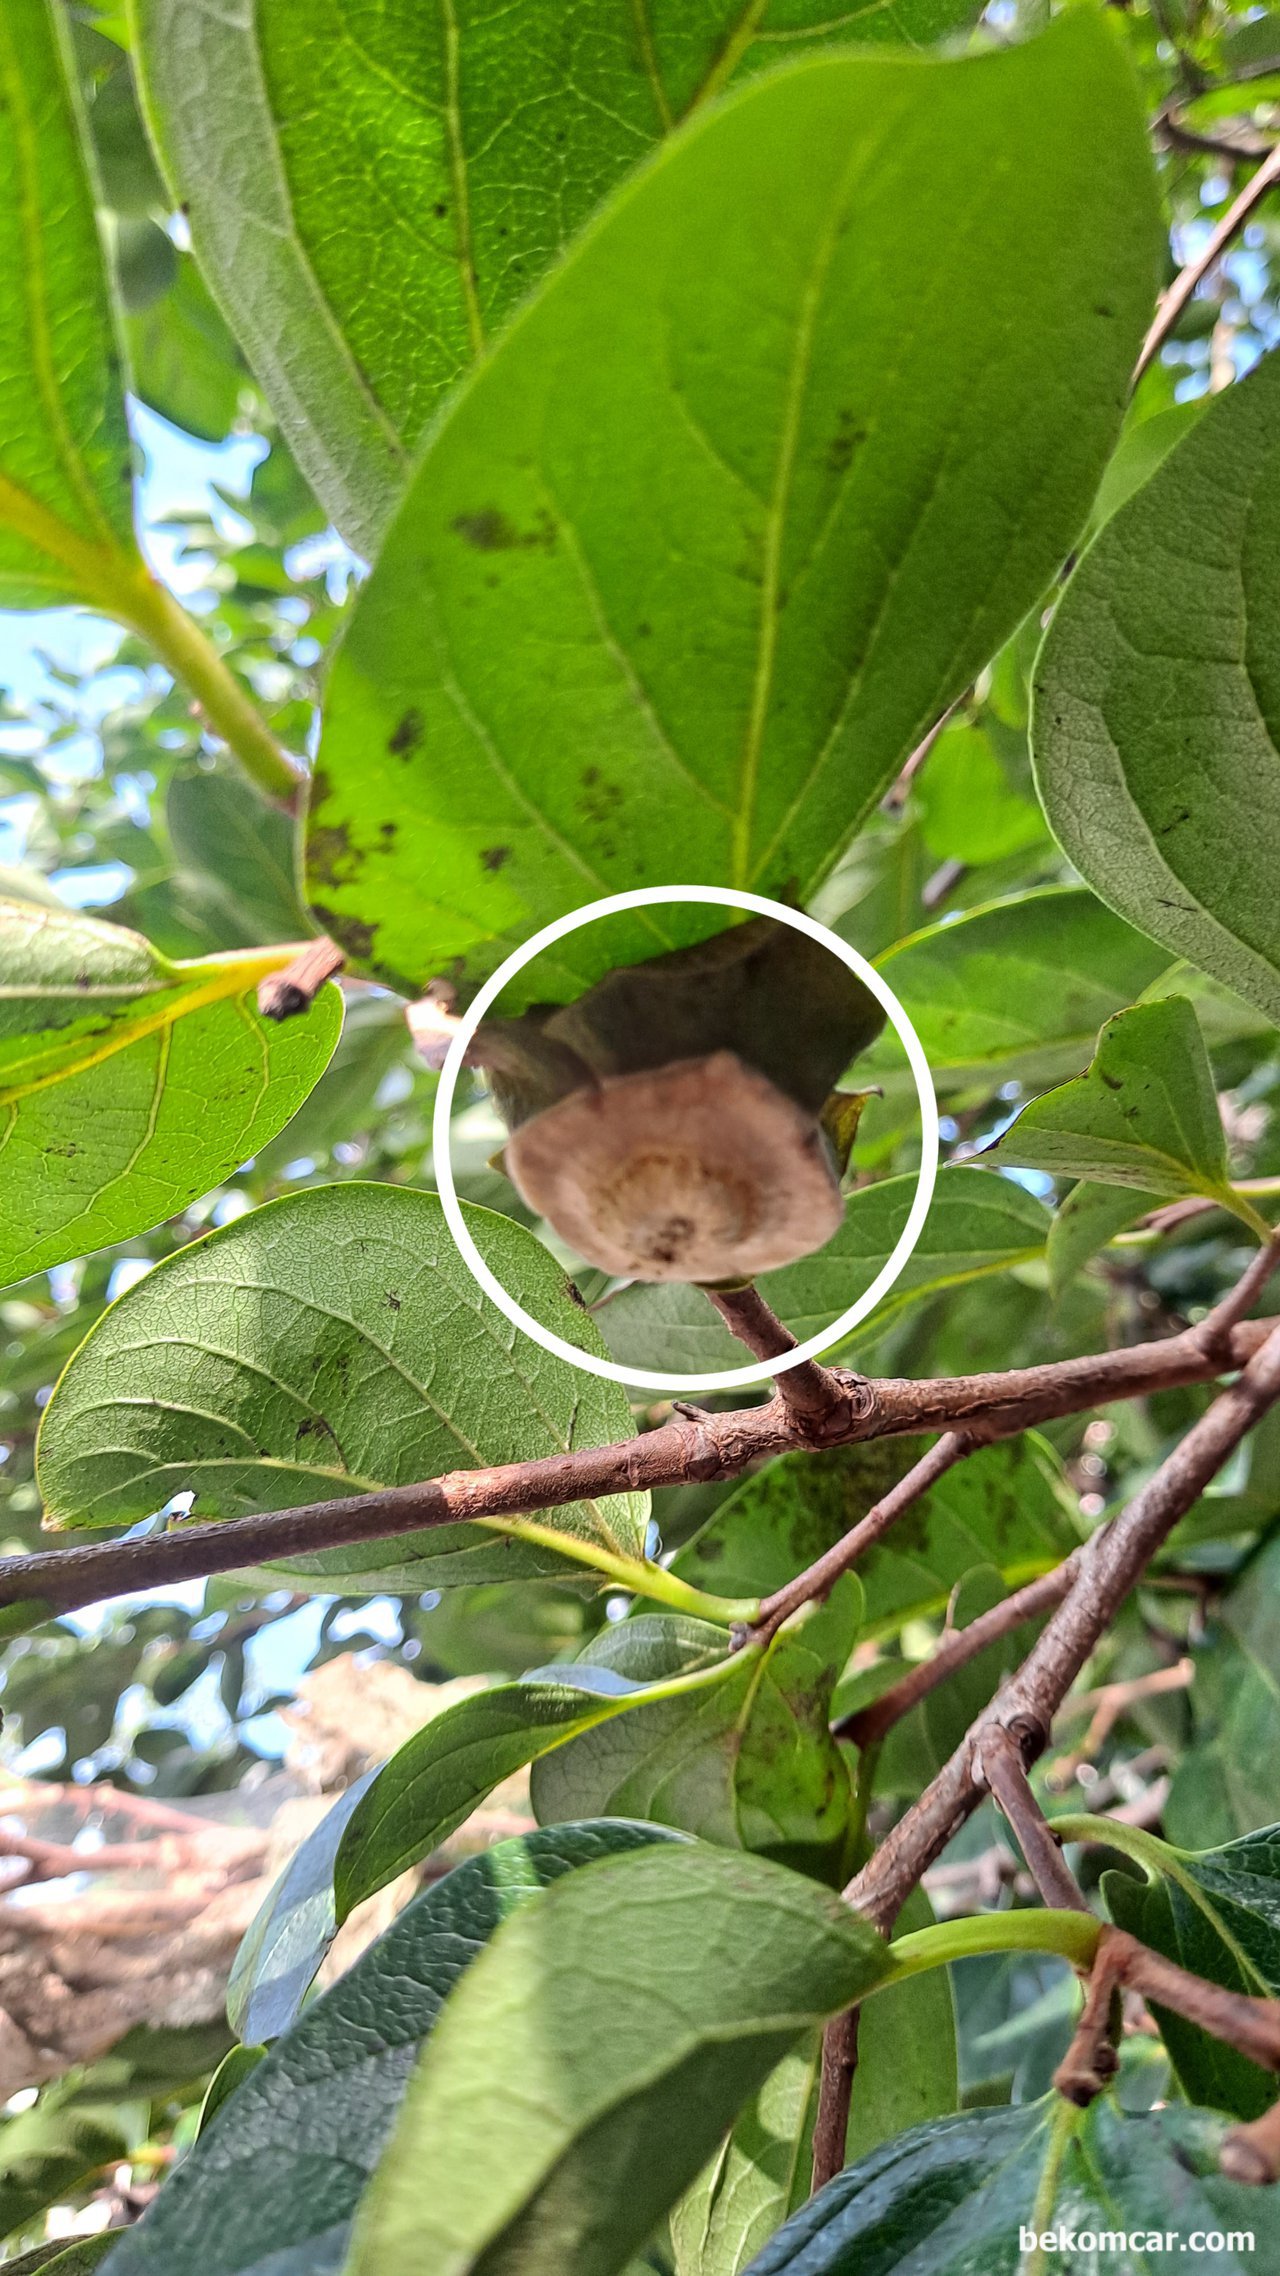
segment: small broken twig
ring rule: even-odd
[[[325,935],[304,945],[290,963],[261,982],[258,989],[258,1008],[262,1015],[275,1021],[282,1021],[306,1012],[325,983],[339,972],[346,961],[345,952]]]

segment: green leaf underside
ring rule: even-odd
[[[0,606],[38,606],[103,597],[113,580],[141,569],[133,539],[131,447],[94,209],[63,65],[60,37],[50,0],[7,0],[0,23],[0,400]]]
[[[841,1352],[855,1349],[913,1304],[939,1291],[1029,1262],[1042,1255],[1051,1220],[1045,1205],[1015,1181],[961,1164],[941,1171],[922,1236],[896,1283],[870,1316],[841,1343]],[[915,1174],[885,1179],[848,1195],[841,1229],[820,1253],[760,1278],[759,1286],[776,1313],[801,1341],[831,1324],[883,1267],[903,1229],[918,1184]],[[725,1368],[741,1363],[741,1350],[698,1290],[682,1284],[633,1285],[599,1305],[594,1316],[612,1354],[626,1365],[684,1370]]]
[[[1033,736],[1038,786],[1054,831],[1073,862],[1104,900],[1171,950],[1226,983],[1273,1021],[1280,1019],[1280,918],[1273,884],[1280,841],[1280,643],[1275,602],[1280,571],[1277,514],[1280,498],[1280,359],[1271,354],[1245,381],[1214,400],[1190,434],[1108,524],[1076,572],[1046,639],[1036,673]]]
[[[350,541],[370,551],[405,483],[412,453],[441,398],[606,195],[670,127],[736,75],[780,62],[833,35],[863,41],[927,41],[973,20],[974,0],[861,0],[834,12],[824,0],[698,1],[579,0],[563,9],[523,0],[497,11],[463,0],[438,8],[369,12],[351,0],[324,0],[301,21],[287,0],[266,0],[236,15],[175,0],[134,0],[134,19],[150,115],[176,194],[189,212],[195,247],[313,484]]]
[[[1062,887],[1024,893],[921,930],[877,961],[920,1036],[936,1084],[954,1087],[967,1079],[995,1075],[1039,1082],[1076,1073],[1089,1061],[1098,1030],[1108,1018],[1128,1006],[1167,969],[1167,955],[1082,888]],[[874,1045],[859,1066],[868,1082],[899,1073],[901,1059],[885,1044]]]
[[[1135,1226],[1168,1197],[1153,1190],[1097,1184],[1084,1179],[1071,1190],[1057,1209],[1049,1233],[1046,1253],[1051,1289],[1059,1296],[1075,1275],[1118,1234]]]
[[[764,1860],[695,1844],[609,1861],[567,1878],[505,1924],[454,1994],[407,2093],[395,2136],[358,2218],[349,2276],[436,2276],[483,2270],[490,2276],[601,2276],[621,2268],[703,2164],[737,2111],[805,2030],[869,1990],[884,1970],[886,1947],[835,1895]]]
[[[924,2276],[1018,2276],[1030,2266],[1020,2247],[1020,2229],[1063,2230],[1095,2240],[1048,2255],[1046,2265],[1062,2276],[1144,2276],[1163,2265],[1171,2234],[1174,2254],[1195,2230],[1223,2235],[1223,2245],[1201,2261],[1216,2276],[1249,2276],[1280,2259],[1280,2192],[1225,2181],[1215,2169],[1226,2121],[1205,2110],[1172,2107],[1139,2117],[1126,2117],[1106,2095],[1082,2113],[1052,2096],[1028,2106],[956,2116],[889,2143],[835,2180],[779,2232],[750,2266],[747,2276]],[[1251,2238],[1248,2247],[1228,2245],[1230,2233]],[[1111,2239],[1100,2255],[1097,2239]]]
[[[334,1865],[342,1832],[377,1773],[373,1770],[354,1780],[301,1843],[273,1885],[239,1944],[227,1986],[227,2018],[241,2041],[254,2044],[277,2038],[292,2026],[337,1928],[334,1897]]]
[[[1088,1073],[1030,1103],[991,1151],[1001,1160],[1161,1195],[1203,1194],[1222,1200],[1231,1195],[1226,1148],[1211,1067],[1194,1009],[1186,998],[1173,996],[1120,1013],[1103,1028]]]
[[[1163,1825],[1170,1839],[1186,1849],[1198,1849],[1206,1842],[1220,1843],[1280,1819],[1280,1690],[1275,1673],[1280,1664],[1280,1540],[1273,1533],[1248,1563],[1233,1587],[1215,1602],[1207,1648],[1196,1652],[1196,1679],[1192,1692],[1194,1743],[1175,1772]]]
[[[730,2134],[670,2216],[678,2276],[739,2276],[752,2255],[809,2196],[821,2039],[815,2032],[786,2057],[743,2110]],[[878,1993],[860,2012],[858,2064],[846,2140],[846,2158],[851,2164],[900,2132],[951,2113],[956,2102],[955,2016],[947,1971],[932,1970]],[[924,1891],[915,1889],[897,1919],[897,1934],[930,1926],[935,1918]]]
[[[1058,1563],[1079,1540],[1051,1451],[1033,1436],[980,1449],[935,1484],[858,1565],[866,1599],[862,1636],[891,1635],[908,1620],[945,1609],[954,1589],[973,1569],[994,1567],[1010,1586]],[[879,1441],[818,1454],[786,1455],[741,1485],[672,1562],[677,1576],[717,1594],[722,1588],[766,1594],[812,1563],[855,1525],[908,1467],[914,1442]]]
[[[4,2264],[8,2276],[48,2276],[89,2276],[98,2269],[116,2241],[114,2234],[105,2233],[70,2245],[62,2242],[40,2247]]]
[[[355,1183],[307,1190],[265,1206],[170,1258],[111,1308],[65,1370],[43,1419],[37,1462],[48,1516],[54,1523],[124,1526],[186,1491],[206,1518],[288,1507],[632,1436],[631,1412],[620,1388],[584,1376],[522,1337],[480,1291],[456,1251],[436,1195]],[[461,1524],[291,1559],[274,1568],[304,1585],[403,1590],[563,1570],[555,1555]],[[467,1222],[492,1269],[538,1318],[587,1352],[602,1348],[588,1317],[570,1297],[564,1273],[532,1235],[506,1218],[469,1208]],[[551,1513],[548,1523],[634,1557],[642,1552],[647,1496],[620,1496]]]
[[[1139,1881],[1127,1873],[1112,1872],[1103,1876],[1103,1893],[1114,1922],[1193,1973],[1231,1989],[1262,1997],[1280,1995],[1280,1828],[1271,1825],[1218,1849],[1195,1852],[1173,1850],[1153,1839],[1133,1845],[1139,1860],[1154,1877]],[[1163,2008],[1154,2011],[1187,2098],[1250,2120],[1276,2100],[1277,2080],[1220,2040]]]
[[[535,1767],[534,1808],[544,1826],[582,1817],[633,1817],[673,1826],[728,1845],[779,1853],[812,1869],[840,1863],[852,1801],[845,1766],[827,1731],[826,1711],[836,1676],[852,1644],[861,1597],[857,1591],[796,1632],[779,1633],[768,1650],[727,1654],[724,1632],[696,1619],[646,1616],[602,1633],[563,1675],[505,1685],[460,1701],[409,1739],[379,1774],[342,1836],[333,1878],[339,1918],[433,1850],[502,1779],[531,1761]]]
[[[334,663],[309,825],[309,893],[323,924],[358,960],[402,987],[449,968],[474,981],[538,925],[607,891],[671,880],[675,813],[680,877],[806,896],[929,724],[1038,598],[1077,531],[1116,430],[1129,366],[1151,299],[1156,238],[1150,167],[1127,74],[1102,23],[1079,11],[1030,44],[956,62],[821,56],[753,83],[676,137],[585,233],[436,428]],[[624,959],[681,937],[649,912],[625,945]],[[560,951],[566,970],[595,977],[589,931]],[[923,312],[946,291],[948,354]],[[918,322],[903,319],[901,276],[911,275]],[[761,294],[761,225],[768,227],[769,294]]]
[[[234,2109],[189,2153],[144,2221],[116,2245],[109,2276],[336,2276],[344,2261],[351,2220],[391,2132],[414,2064],[447,1996],[504,1919],[556,1879],[601,1858],[672,1839],[651,1828],[617,1823],[560,1827],[505,1842],[460,1866],[412,1902],[330,1990],[318,1998],[236,2092]]]
[[[0,1280],[14,1280],[145,1230],[207,1192],[282,1129],[325,1070],[342,1024],[339,990],[327,986],[307,1017],[280,1024],[263,1019],[254,1001],[257,982],[283,960],[270,950],[177,965],[160,956],[140,935],[72,913],[0,900]]]
[[[854,1802],[845,1761],[828,1728],[832,1692],[855,1641],[862,1605],[861,1587],[844,1580],[817,1614],[778,1633],[765,1654],[740,1652],[723,1665],[723,1677],[712,1687],[683,1691],[606,1720],[536,1760],[531,1786],[534,1813],[543,1825],[582,1815],[627,1815],[676,1826],[727,1848],[749,1848],[828,1882],[843,1879]],[[689,1655],[714,1649],[713,1632],[691,1633],[704,1625],[643,1616],[601,1633],[580,1655],[578,1665],[651,1681],[677,1675]]]

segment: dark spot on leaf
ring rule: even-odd
[[[379,836],[389,843],[394,840],[398,832],[398,824],[393,820],[386,820],[379,825]]]
[[[1114,317],[1114,310],[1109,306],[1105,304],[1095,304],[1093,312],[1099,317],[1110,318]]]
[[[424,731],[424,723],[421,711],[412,706],[402,717],[388,740],[387,748],[391,754],[402,757],[407,756],[422,742]]]
[[[443,218],[448,212],[448,206],[446,201],[440,201],[435,203],[433,209],[434,213],[437,218]]]
[[[1162,837],[1169,834],[1181,825],[1191,819],[1191,809],[1184,807],[1167,822],[1160,826],[1157,834]]]
[[[337,885],[349,882],[353,867],[350,835],[345,822],[311,829],[307,844],[307,860],[310,874],[325,885]]]
[[[46,1156],[70,1159],[76,1156],[79,1150],[77,1142],[67,1141],[62,1143],[49,1143],[43,1150]]]
[[[1104,1069],[1099,1069],[1100,1080],[1108,1087],[1117,1091],[1123,1088],[1123,1079],[1109,1073]]]
[[[641,638],[647,638],[651,636],[652,628],[649,622],[645,621],[640,623],[636,626],[636,637]]]
[[[296,1441],[300,1441],[311,1435],[323,1435],[337,1444],[336,1435],[325,1418],[321,1416],[309,1416],[302,1419],[298,1424],[295,1435]]]
[[[846,472],[859,446],[866,440],[867,429],[859,424],[854,413],[846,408],[838,413],[836,431],[828,450],[826,463],[829,471],[838,475]]]
[[[401,1308],[401,1298],[395,1292],[390,1291],[386,1293],[386,1301],[388,1308],[398,1313]]]
[[[584,1310],[588,1309],[586,1300],[574,1282],[570,1279],[566,1284],[566,1291],[571,1301]]]
[[[372,955],[378,924],[351,917],[318,903],[312,903],[313,911],[325,931],[357,961],[367,961]]]
[[[540,548],[549,551],[555,546],[556,524],[546,512],[539,513],[531,529],[522,531],[498,507],[488,507],[456,516],[451,526],[468,543],[482,551]]]
[[[495,872],[501,869],[511,857],[511,847],[503,845],[499,845],[482,850],[480,856],[482,866],[488,871]]]
[[[598,767],[593,765],[584,770],[580,779],[586,794],[579,802],[580,809],[589,821],[602,826],[624,802],[624,793],[618,785],[604,780]]]

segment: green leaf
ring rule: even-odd
[[[950,1090],[982,1077],[1040,1082],[1076,1073],[1084,1062],[1105,1019],[1128,1006],[1168,968],[1165,952],[1118,919],[1085,889],[1057,887],[1018,895],[929,927],[902,941],[878,962],[919,1034],[936,1086]],[[882,1044],[860,1062],[868,1081],[900,1075],[901,1058]]]
[[[1216,1599],[1205,1645],[1195,1651],[1196,1679],[1191,1692],[1194,1740],[1175,1772],[1163,1824],[1170,1840],[1188,1848],[1223,1842],[1280,1819],[1280,1696],[1275,1673],[1280,1664],[1280,1537],[1273,1533],[1247,1564],[1241,1576],[1225,1594]]]
[[[334,663],[309,825],[308,890],[327,930],[393,985],[413,987],[446,968],[474,982],[536,926],[613,888],[668,881],[676,842],[682,877],[807,897],[929,725],[1035,603],[1077,533],[1117,429],[1129,366],[1150,307],[1156,239],[1151,170],[1127,69],[1099,18],[1077,10],[1029,44],[950,62],[823,55],[755,81],[675,137],[575,244],[436,426]],[[680,937],[649,914],[609,956],[624,962]],[[930,322],[903,323],[902,277],[917,311],[946,303],[946,355]],[[563,952],[585,980],[597,949],[584,933]],[[529,703],[530,655],[542,657],[537,707]]]
[[[742,2111],[730,2135],[671,2214],[671,2231],[678,2276],[737,2276],[777,2227],[807,2200],[811,2184],[812,2132],[817,2106],[821,2040],[816,2033],[785,2058]],[[878,1993],[860,2012],[857,2067],[846,2143],[846,2160],[851,2163],[898,2133],[954,2111],[956,2100],[955,2021],[947,1971],[929,1971]],[[898,1917],[899,1934],[930,1925],[935,1917],[923,1890],[916,1889]]]
[[[1102,1028],[1091,1065],[1084,1075],[1031,1102],[988,1153],[990,1158],[1159,1195],[1208,1195],[1242,1215],[1248,1211],[1231,1189],[1225,1143],[1212,1072],[1195,1012],[1187,998],[1172,996],[1119,1013]]]
[[[285,1125],[324,1070],[341,1028],[341,997],[327,987],[307,1018],[279,1024],[262,1019],[254,1001],[257,982],[286,960],[278,949],[173,964],[136,934],[69,912],[0,901],[0,964],[6,977],[0,1009],[0,1279],[11,1281],[141,1232],[214,1187]]]
[[[110,1308],[66,1368],[43,1417],[37,1464],[49,1523],[124,1526],[187,1491],[207,1518],[284,1508],[633,1436],[630,1408],[620,1387],[586,1378],[520,1335],[479,1290],[453,1245],[436,1195],[358,1183],[302,1191],[239,1219],[165,1261]],[[399,1591],[564,1569],[556,1556],[464,1523],[284,1560],[273,1569],[311,1586]],[[471,1208],[468,1223],[491,1268],[538,1318],[587,1352],[601,1348],[561,1269],[531,1234],[507,1219]],[[632,1557],[642,1551],[647,1497],[623,1495],[550,1513],[548,1524]]]
[[[123,587],[146,576],[133,540],[132,453],[96,219],[64,62],[58,16],[50,0],[7,0],[0,26],[0,447],[0,605],[13,608],[82,600],[115,614]]]
[[[351,2218],[388,2139],[416,2058],[448,1995],[503,1920],[558,1877],[613,1854],[671,1840],[653,1828],[616,1824],[562,1827],[503,1842],[463,1864],[414,1899],[332,1988],[318,1998],[236,2091],[234,2119],[203,2133],[139,2226],[117,2242],[110,2276],[334,2276],[344,2262]]]
[[[1163,1195],[1150,1189],[1136,1190],[1131,1187],[1096,1184],[1084,1179],[1074,1186],[1056,1211],[1048,1236],[1047,1257],[1051,1291],[1060,1297],[1076,1274],[1118,1234],[1131,1228],[1162,1203]]]
[[[962,1165],[941,1170],[922,1237],[897,1282],[868,1319],[839,1348],[843,1353],[862,1345],[910,1306],[935,1292],[1025,1264],[1043,1255],[1050,1219],[1044,1204],[1011,1179],[991,1177],[987,1171]],[[842,1228],[820,1253],[760,1278],[759,1286],[773,1309],[802,1340],[831,1324],[884,1265],[903,1229],[918,1181],[914,1172],[856,1190],[847,1198]],[[698,1290],[682,1284],[634,1285],[598,1305],[595,1316],[612,1354],[625,1364],[686,1370],[725,1368],[741,1362],[741,1350]]]
[[[1182,1851],[1148,1833],[1126,1828],[1114,1841],[1099,1820],[1090,1835],[1119,1848],[1145,1871],[1143,1880],[1117,1871],[1103,1875],[1103,1893],[1113,1921],[1194,1974],[1230,1989],[1264,1997],[1280,1996],[1280,1827],[1266,1827],[1217,1849]],[[1224,2042],[1157,2005],[1153,2009],[1187,2100],[1220,2109],[1246,2120],[1259,2116],[1276,2098],[1277,2080]],[[1064,1839],[1073,1838],[1068,1819]]]
[[[398,2128],[359,2216],[349,2276],[483,2270],[487,2276],[606,2276],[622,2267],[697,2172],[738,2109],[808,2027],[866,1993],[886,1968],[886,1948],[869,1926],[832,1894],[774,1864],[698,1845],[608,1861],[565,1880],[506,1923],[456,1991],[406,2095]]]
[[[46,2090],[34,2106],[0,2123],[0,2236],[29,2227],[44,2210],[78,2188],[98,2168],[118,2162],[129,2150],[127,2113],[110,2100],[79,2100],[73,2081],[61,2081]]]
[[[965,723],[945,729],[927,760],[916,794],[927,849],[940,860],[953,859],[969,865],[998,860],[1024,850],[1047,837],[1043,816],[1036,803],[1013,790],[988,737],[979,727]]]
[[[151,124],[201,259],[299,456],[340,528],[368,552],[398,499],[414,448],[444,394],[607,194],[664,134],[735,75],[783,60],[834,32],[863,41],[927,41],[974,20],[974,0],[857,0],[833,22],[824,0],[741,7],[741,0],[655,0],[638,13],[628,0],[583,0],[568,13],[528,0],[494,11],[463,2],[446,10],[364,11],[352,0],[327,0],[300,19],[287,0],[264,0],[250,13],[207,12],[175,0],[135,0],[133,21]]]
[[[218,945],[295,941],[308,930],[295,883],[295,832],[290,817],[258,796],[241,775],[200,770],[179,772],[171,780],[164,805],[167,831],[179,867],[195,873],[212,893],[225,927],[234,927],[234,938]]]
[[[539,1757],[530,1786],[535,1814],[543,1824],[581,1815],[624,1815],[676,1826],[726,1847],[750,1849],[829,1882],[847,1878],[853,1797],[845,1761],[828,1728],[832,1692],[855,1641],[861,1613],[862,1588],[846,1578],[821,1608],[811,1607],[779,1631],[765,1651],[749,1647],[719,1663],[715,1684],[677,1679],[691,1654],[709,1654],[718,1639],[706,1625],[644,1616],[605,1631],[581,1653],[574,1671],[609,1671],[625,1680],[658,1678],[667,1697],[634,1696],[628,1713],[596,1721],[585,1734]]]
[[[263,1901],[237,1949],[228,1984],[226,2006],[229,2021],[240,2040],[257,2044],[277,2038],[292,2027],[338,1926],[334,1898],[334,1865],[343,1832],[378,1772],[374,1769],[355,1779],[301,1843]]]
[[[1056,2276],[1095,2276],[1101,2264],[1118,2276],[1146,2276],[1170,2231],[1184,2247],[1193,2231],[1223,2233],[1223,2244],[1206,2262],[1216,2276],[1247,2276],[1280,2257],[1280,2192],[1225,2181],[1215,2167],[1227,2122],[1204,2110],[1172,2107],[1129,2118],[1105,2095],[1083,2113],[1053,2095],[1028,2106],[963,2114],[901,2137],[840,2175],[785,2226],[751,2265],[749,2276],[913,2276],[927,2268],[930,2276],[1016,2276],[1031,2264],[1020,2250],[1019,2231],[1025,2227],[1089,2238],[1047,2256]],[[1126,2232],[1127,2246],[1108,2245],[1100,2262],[1097,2238]],[[1230,2231],[1250,2241],[1232,2246]]]
[[[68,2245],[63,2241],[45,2245],[4,2263],[6,2276],[35,2276],[38,2270],[42,2276],[88,2276],[99,2267],[118,2239],[115,2233],[105,2233]]]
[[[975,1568],[994,1567],[1010,1588],[1058,1563],[1080,1540],[1051,1450],[1033,1435],[979,1449],[930,1488],[858,1566],[865,1593],[864,1636],[890,1636],[909,1620],[944,1611],[955,1587]],[[882,1440],[817,1455],[798,1453],[778,1459],[739,1487],[671,1563],[676,1576],[708,1590],[767,1594],[817,1559],[859,1521],[905,1470],[914,1454],[914,1444]]]
[[[1053,829],[1072,861],[1104,900],[1171,950],[1227,984],[1274,1021],[1280,1018],[1280,917],[1273,885],[1280,834],[1280,810],[1271,792],[1280,737],[1280,635],[1276,628],[1277,527],[1276,444],[1280,431],[1280,358],[1270,355],[1245,381],[1216,397],[1192,431],[1105,527],[1076,572],[1047,636],[1036,673],[1033,738],[1038,787]]]
[[[206,2091],[199,2113],[197,2137],[204,2132],[230,2099],[243,2085],[267,2054],[266,2045],[249,2044],[232,2047],[215,2072]]]
[[[238,418],[249,373],[193,259],[179,254],[173,284],[159,299],[125,318],[123,326],[133,388],[148,407],[189,434],[217,444],[225,440]]]

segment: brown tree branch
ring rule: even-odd
[[[341,971],[346,960],[345,951],[325,935],[302,946],[290,964],[261,982],[258,989],[258,1009],[263,1016],[279,1021],[306,1013],[325,982]]]
[[[1086,1900],[1063,1857],[1061,1845],[1045,1818],[1027,1777],[1020,1734],[1006,1723],[994,1723],[983,1731],[980,1753],[975,1756],[975,1775],[981,1775],[1016,1837],[1026,1863],[1044,1903],[1052,1909],[1088,1911]],[[1026,1735],[1033,1745],[1036,1735],[1033,1730]]]
[[[875,1700],[837,1720],[831,1727],[834,1734],[863,1749],[880,1741],[895,1724],[950,1675],[1025,1622],[1054,1609],[1064,1599],[1071,1586],[1083,1551],[1074,1551],[1063,1563],[1028,1583],[964,1627],[945,1630],[929,1658],[919,1662]]]
[[[805,1361],[774,1378],[774,1391],[809,1444],[816,1446],[845,1443],[866,1407],[863,1379],[828,1369],[814,1361]],[[739,1341],[758,1358],[771,1362],[796,1349],[798,1339],[784,1325],[752,1283],[733,1288],[704,1287],[703,1292]]]
[[[759,1616],[750,1633],[758,1640],[770,1637],[785,1620],[807,1602],[825,1598],[837,1581],[891,1528],[906,1511],[979,1442],[975,1436],[947,1432],[827,1553],[761,1603]]]
[[[1280,145],[1274,147],[1216,227],[1202,252],[1183,268],[1162,297],[1140,353],[1133,377],[1135,386],[1167,340],[1191,296],[1269,190],[1280,180]],[[1241,151],[1242,159],[1250,154]]]
[[[29,1602],[50,1619],[117,1595],[448,1524],[531,1513],[586,1499],[678,1483],[731,1479],[769,1456],[814,1445],[779,1397],[766,1405],[727,1413],[685,1411],[657,1429],[625,1442],[496,1467],[450,1473],[435,1480],[209,1524],[181,1522],[164,1533],[0,1560],[0,1607]],[[1236,1325],[1218,1358],[1204,1349],[1197,1329],[1143,1345],[1000,1373],[920,1381],[893,1379],[874,1381],[832,1368],[848,1401],[848,1428],[840,1443],[950,1430],[992,1438],[1011,1435],[1054,1418],[1159,1390],[1209,1380],[1250,1360],[1277,1322],[1251,1321]]]
[[[1118,1518],[1086,1544],[1073,1585],[1016,1675],[1001,1689],[919,1801],[904,1814],[845,1894],[885,1932],[909,1893],[981,1800],[986,1788],[977,1767],[986,1731],[994,1724],[1026,1728],[1032,1736],[1024,1756],[1041,1750],[1056,1712],[1124,1600],[1170,1532],[1254,1424],[1280,1394],[1280,1329],[1271,1329],[1237,1383],[1221,1394]]]

